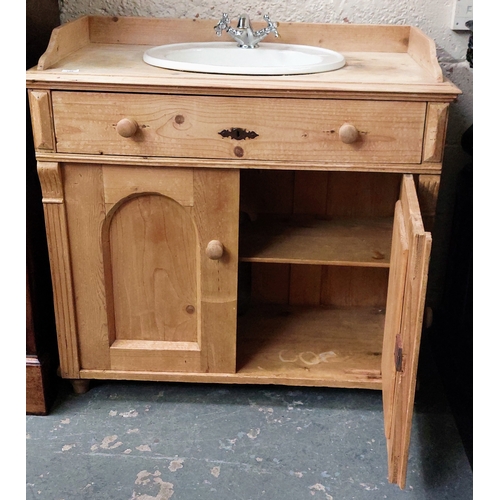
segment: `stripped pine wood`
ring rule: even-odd
[[[50,93],[46,91],[29,91],[28,96],[29,96],[32,130],[35,150],[41,150],[54,151],[55,147],[54,134],[52,124],[52,107]]]
[[[348,171],[352,173],[401,173],[408,172],[416,174],[434,173],[439,174],[443,168],[440,163],[407,164],[397,163],[392,164],[378,163],[360,163],[344,162],[332,163],[326,160],[314,161],[305,161],[289,160],[285,161],[261,160],[245,160],[231,159],[225,160],[203,159],[203,168],[230,169],[240,169],[241,171],[264,170],[271,172],[287,172],[293,174],[290,170],[298,171],[300,170],[342,172]],[[41,161],[56,161],[80,163],[94,162],[111,165],[123,165],[123,157],[116,155],[87,155],[72,153],[49,153],[39,151],[36,157]],[[131,155],[127,157],[127,164],[132,166],[145,167],[158,167],[191,168],[200,166],[200,158],[157,157],[151,158]]]
[[[298,369],[295,375],[288,375],[284,373],[273,373],[249,367],[233,373],[171,372],[167,371],[155,372],[148,370],[81,370],[81,376],[90,379],[113,380],[125,380],[179,382],[238,384],[272,384],[288,386],[323,387],[360,389],[381,390],[380,369],[369,370],[355,369],[349,375],[345,375],[340,378],[334,376],[314,377],[302,377]]]
[[[116,339],[182,342],[198,342],[198,277],[197,252],[198,244],[196,230],[189,213],[175,201],[163,195],[153,194],[142,194],[125,200],[113,214],[109,227],[110,252],[108,256],[112,273],[112,283],[107,284],[113,288],[114,299],[113,308],[116,325]]]
[[[41,185],[49,255],[53,290],[54,305],[61,375],[64,377],[78,379],[80,367],[77,339],[77,327],[75,315],[74,288],[68,237],[68,227],[64,204],[64,194],[61,170],[61,166],[57,163],[43,163],[38,163],[38,173]]]
[[[174,171],[162,169],[133,172],[128,167],[113,167],[103,171],[104,196],[106,203],[107,220],[103,232],[104,250],[108,297],[108,315],[113,322],[115,333],[113,339],[120,338],[182,341],[187,338],[194,341],[198,339],[197,306],[198,299],[197,284],[196,249],[198,245],[195,228],[189,215],[181,205],[193,206],[193,170],[183,170],[176,176]]]
[[[209,170],[195,172],[182,169],[178,172],[158,169],[154,171],[157,182],[153,182],[152,171],[144,170],[144,185],[140,184],[141,172],[132,173],[125,167],[112,167],[103,174],[102,167],[82,164],[67,164],[65,170],[66,207],[70,226],[71,253],[74,263],[72,271],[77,282],[75,289],[78,297],[76,310],[81,336],[78,340],[83,369],[122,370],[126,364],[127,352],[131,357],[130,371],[155,366],[154,370],[183,370],[192,372],[209,370],[234,372],[236,339],[235,334],[237,243],[238,172]],[[226,256],[220,261],[209,261],[201,244],[204,235],[212,232],[224,241]],[[186,342],[199,347],[188,350],[189,362],[181,362]],[[213,276],[217,276],[213,284],[199,282],[199,276]],[[46,193],[52,196],[57,187],[50,188],[48,179]],[[226,289],[227,297],[223,302],[217,295]],[[167,195],[175,196],[187,206],[183,207]],[[218,214],[210,220],[206,220],[208,213]],[[218,218],[225,210],[229,215],[225,218]],[[212,270],[200,274],[200,268],[211,269]],[[151,348],[149,361],[146,345]],[[221,322],[230,326],[220,328]],[[204,194],[205,186],[211,194]],[[217,350],[224,345],[227,349]],[[129,181],[123,179],[126,173]]]
[[[314,265],[292,265],[290,268],[290,284],[289,299],[288,303],[291,305],[305,305],[316,306],[320,305],[321,301],[322,266]]]
[[[326,214],[330,218],[344,217],[357,218],[392,217],[394,212],[394,206],[399,196],[401,176],[391,174],[359,173],[347,171],[341,172],[330,172],[328,179],[328,194]]]
[[[114,44],[135,44],[148,45],[212,40],[214,34],[213,25],[219,20],[191,19],[160,19],[150,18],[89,16],[91,43]],[[341,25],[336,25],[325,23],[315,23],[313,30],[310,23],[279,22],[280,37],[273,43],[301,43],[325,47],[328,42],[334,44],[339,51],[351,50],[355,47],[367,52],[406,52],[408,47],[410,27],[389,25],[383,26],[347,24]],[[256,19],[251,22],[255,30],[267,26],[264,21]],[[225,32],[221,40],[232,40]],[[162,38],[160,43],[158,36]]]
[[[420,64],[428,70],[435,82],[443,82],[443,73],[437,59],[436,48],[434,42],[430,39],[418,28],[412,26],[410,29],[408,44],[408,53]]]
[[[382,311],[385,310],[387,300],[388,268],[376,268],[341,266],[323,266],[321,296],[321,304],[344,308],[345,307],[375,307]]]
[[[48,204],[64,204],[64,188],[61,170],[61,166],[59,163],[45,162],[39,162],[37,165],[37,169],[42,191],[42,202]]]
[[[239,319],[239,342],[245,345],[244,349],[238,351],[238,375],[244,378],[249,376],[256,377],[266,376],[271,380],[287,380],[288,384],[299,383],[308,380],[327,385],[340,383],[353,384],[359,387],[381,388],[380,361],[382,342],[384,315],[378,310],[370,308],[354,308],[340,309],[323,307],[260,306]]]
[[[193,209],[193,218],[197,226],[200,248],[198,257],[200,264],[201,288],[200,292],[201,300],[200,309],[202,355],[204,355],[204,371],[221,372],[234,372],[236,361],[236,325],[238,250],[239,202],[239,171],[196,169],[194,175],[194,187],[195,203]],[[222,258],[215,260],[209,259],[205,253],[206,245],[214,239],[222,243],[224,250]]]
[[[432,231],[434,224],[438,197],[441,179],[439,175],[419,175],[418,177],[417,192],[420,210],[425,229],[428,231]]]
[[[284,171],[257,169],[259,170],[240,170],[241,181],[240,186],[240,210],[247,215],[250,220],[255,221],[262,214],[276,214],[280,215],[285,214],[291,214],[293,211],[294,197],[294,188],[296,172],[288,169]]]
[[[318,171],[310,172],[299,172],[295,172],[295,180],[293,200],[293,213],[298,214],[307,214],[321,216],[326,216],[327,210],[328,188],[329,186],[328,181],[330,173]]]
[[[363,101],[297,100],[291,108],[288,99],[275,99],[272,104],[273,114],[267,113],[271,105],[266,98],[238,99],[231,98],[120,94],[111,98],[105,93],[54,92],[52,97],[54,110],[54,125],[57,138],[57,151],[96,154],[141,154],[151,156],[185,156],[222,159],[241,158],[253,160],[318,160],[334,154],[338,161],[418,163],[421,158],[422,141],[425,113],[425,103],[377,102]],[[244,129],[257,134],[257,138],[241,141],[225,137],[224,131],[228,129],[228,116],[244,116]],[[340,140],[338,131],[345,121],[352,122],[360,132],[360,138],[355,144],[345,144]],[[117,122],[128,115],[138,123],[138,131],[133,137],[125,138],[119,135],[116,129]],[[99,116],[95,115],[94,108],[100,108]],[[73,121],[79,116],[77,127]]]
[[[272,262],[281,263],[354,265],[370,267],[388,267],[390,255],[391,218],[373,219],[355,219],[321,220],[309,218],[298,222],[292,220],[264,222],[258,221],[246,227],[241,237],[241,249],[240,260],[248,262]]]
[[[429,103],[427,106],[427,114],[425,130],[423,153],[423,161],[430,162],[441,162],[444,154],[445,136],[447,127],[449,104],[447,103]]]
[[[360,388],[382,390],[390,481],[405,485],[412,414],[431,238],[426,231],[435,213],[450,104],[461,92],[442,75],[433,41],[417,28],[406,26],[281,23],[279,43],[309,44],[338,50],[347,58],[343,69],[315,74],[256,77],[188,73],[153,67],[141,60],[147,47],[176,42],[214,40],[213,20],[180,20],[88,16],[54,29],[47,51],[26,76],[44,208],[53,283],[62,376],[73,381],[76,392],[88,389],[88,379],[152,380]]]
[[[107,166],[103,171],[104,195],[106,204],[111,207],[125,198],[141,192],[160,193],[165,196],[174,200],[181,205],[186,207],[193,206],[194,202],[193,185],[194,187],[193,175],[193,170],[188,168],[184,169],[179,169],[173,168],[169,169],[149,168],[145,167],[140,169],[121,166]]]
[[[342,70],[310,75],[281,76],[252,79],[240,76],[191,74],[148,66],[141,59],[146,47],[184,41],[214,41],[213,21],[129,18],[89,17],[65,24],[55,30],[47,51],[40,60],[37,70],[28,71],[27,80],[32,88],[48,85],[52,89],[67,89],[79,86],[81,90],[118,91],[128,87],[131,92],[146,92],[169,93],[175,89],[181,94],[198,93],[221,95],[221,87],[238,89],[238,95],[277,97],[285,89],[289,97],[306,96],[310,98],[335,97],[387,100],[404,96],[405,101],[419,100],[451,102],[459,92],[455,86],[442,78],[442,73],[436,59],[434,43],[417,28],[406,26],[345,25],[294,23],[282,23],[279,43],[300,43],[330,48],[342,52],[346,58],[347,64]],[[167,92],[165,83],[171,88]]]
[[[401,331],[401,324],[403,297],[407,273],[408,245],[408,235],[406,231],[404,216],[401,206],[401,201],[397,201],[395,212],[391,254],[391,265],[389,273],[388,296],[384,330],[384,336],[382,354],[382,387],[384,414],[384,421],[385,435],[388,440],[391,436],[392,422],[394,410],[394,404],[396,373],[394,355],[396,344],[396,337]]]
[[[55,30],[46,52],[39,62],[38,69],[47,71],[65,56],[81,47],[92,50],[97,46],[118,46],[122,44],[129,44],[128,51],[135,45],[139,45],[138,50],[143,51],[142,43],[151,46],[184,41],[214,41],[212,20],[187,20],[97,17],[84,17]],[[389,54],[393,57],[397,55],[406,56],[416,61],[413,69],[422,68],[422,76],[430,82],[443,82],[442,73],[436,59],[434,44],[417,28],[404,26],[342,25],[320,24],[310,25],[306,23],[281,23],[279,43],[299,43],[330,48],[342,52]],[[386,63],[385,81],[395,82],[397,73],[387,74],[391,67],[396,68],[401,65]],[[370,79],[370,70],[364,77]],[[338,72],[331,72],[331,76],[335,77]],[[351,64],[356,66],[358,61],[354,60]],[[373,64],[374,56],[368,60]],[[72,43],[62,43],[63,39]],[[406,66],[410,66],[408,59]],[[86,70],[90,67],[87,63]]]
[[[242,97],[254,97],[277,98],[281,97],[311,99],[322,98],[326,99],[396,101],[401,100],[407,102],[453,102],[457,96],[456,88],[435,84],[427,84],[428,72],[418,82],[394,84],[389,81],[388,75],[383,78],[373,78],[373,72],[386,71],[389,64],[395,67],[399,64],[408,66],[408,55],[398,56],[383,54],[377,58],[376,64],[372,63],[373,58],[369,59],[370,65],[366,64],[366,53],[348,54],[344,53],[344,57],[349,57],[352,61],[350,68],[354,74],[359,71],[351,69],[357,66],[365,67],[366,79],[375,80],[362,83],[356,81],[356,74],[351,75],[352,82],[329,82],[323,77],[312,78],[311,75],[302,75],[301,79],[291,80],[287,76],[277,77],[282,80],[261,79],[252,81],[250,86],[244,82],[232,82],[231,92],[223,88],[228,80],[216,76],[210,79],[205,75],[187,77],[179,72],[158,74],[156,79],[141,76],[139,70],[135,76],[125,75],[118,79],[90,71],[77,77],[78,83],[74,83],[75,78],[60,78],[61,72],[76,73],[76,69],[54,69],[35,76],[27,73],[27,84],[31,89],[66,91],[74,87],[80,91],[109,92],[123,92],[151,94],[227,96],[236,91]],[[92,61],[103,51],[102,47],[98,53],[88,56]],[[143,50],[137,50],[136,57],[141,59]],[[116,54],[112,51],[110,59]]]
[[[344,266],[295,265],[264,263],[252,263],[252,302],[256,304],[324,305],[343,308],[348,307],[377,307],[381,310],[385,309],[387,298],[388,269]]]
[[[68,231],[74,284],[76,317],[78,323],[80,359],[83,368],[110,369],[109,346],[114,338],[113,319],[107,316],[107,295],[109,291],[106,285],[105,277],[104,258],[102,248],[102,229],[105,218],[105,207],[102,180],[102,168],[98,165],[85,165],[63,164],[65,188],[65,205],[68,222]]]
[[[199,371],[200,359],[200,350],[198,342],[178,342],[123,340],[116,340],[110,348],[111,365],[113,370],[135,370],[140,371],[146,368],[152,372],[161,372],[166,370],[195,372]]]
[[[387,441],[389,460],[389,481],[397,483],[401,489],[405,487],[415,392],[417,368],[424,311],[427,276],[431,246],[431,234],[424,231],[423,223],[420,216],[417,196],[412,176],[404,175],[401,193],[401,206],[406,229],[409,238],[407,276],[405,283],[400,334],[402,350],[402,371],[396,373],[390,436]]]
[[[53,66],[70,54],[89,44],[89,17],[82,17],[69,23],[56,27],[53,31],[46,51],[40,58],[38,64],[37,69],[41,71]]]
[[[284,264],[264,263],[252,262],[251,275],[251,294],[252,302],[257,303],[263,303],[288,304],[290,292],[290,265]]]

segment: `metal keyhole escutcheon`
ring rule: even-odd
[[[253,131],[247,131],[246,129],[238,128],[234,128],[229,129],[225,129],[217,133],[225,138],[228,137],[235,140],[239,140],[254,139],[260,135]]]

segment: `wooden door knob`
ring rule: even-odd
[[[137,132],[138,128],[138,123],[132,118],[127,117],[120,120],[117,124],[117,131],[119,135],[126,138],[131,137]]]
[[[359,133],[355,126],[348,123],[344,123],[339,130],[339,135],[340,139],[343,143],[350,144],[356,142],[359,136]]]
[[[212,260],[218,260],[223,256],[224,252],[224,247],[222,243],[217,240],[213,240],[208,243],[208,244],[206,248],[206,255]]]

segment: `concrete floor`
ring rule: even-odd
[[[472,472],[452,417],[434,379],[417,392],[406,490],[386,482],[386,447],[383,429],[381,393],[375,391],[273,386],[236,386],[169,383],[93,382],[89,393],[74,395],[66,382],[62,382],[58,400],[48,416],[26,416],[26,498],[41,500],[199,500],[274,500],[453,499],[472,500]]]

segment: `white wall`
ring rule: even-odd
[[[473,83],[472,70],[465,58],[470,32],[455,32],[450,29],[454,0],[260,0],[222,0],[218,2],[204,0],[59,0],[62,23],[87,14],[102,15],[218,19],[224,11],[234,18],[241,12],[246,12],[253,18],[259,18],[265,13],[269,13],[273,21],[380,24],[407,24],[417,26],[436,42],[439,61],[446,76],[464,92],[451,107],[436,228],[433,254],[434,280],[429,283],[430,288],[440,289],[440,282],[444,277],[444,267],[448,245],[447,240],[454,203],[456,175],[470,159],[462,150],[460,143],[462,134],[473,123]]]

